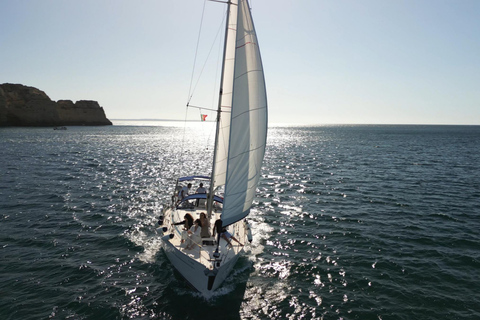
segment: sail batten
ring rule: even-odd
[[[224,205],[222,213],[223,224],[228,225],[244,218],[250,211],[261,172],[261,166],[265,152],[267,128],[267,105],[266,92],[263,69],[256,35],[249,6],[246,0],[235,0],[231,3],[239,6],[233,6],[236,10],[236,19],[237,25],[235,35],[235,39],[229,38],[234,44],[227,44],[234,48],[234,58],[232,80],[231,109],[231,113],[228,118],[229,124],[224,125],[230,129],[224,137],[228,137],[227,157],[217,157],[223,160],[227,159],[225,174],[221,176],[225,183]]]

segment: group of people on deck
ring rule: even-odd
[[[181,242],[185,244],[185,250],[192,250],[195,246],[200,244],[201,238],[211,238],[209,220],[204,212],[202,212],[199,219],[194,220],[190,214],[185,214],[184,221],[173,224],[178,225],[184,224],[184,229],[182,233],[182,238]],[[215,237],[216,232],[227,242],[230,247],[232,246],[231,239],[243,246],[235,237],[224,228],[221,225],[217,226],[217,222],[213,229],[213,237]],[[180,202],[189,195],[192,184],[188,182],[187,186],[182,187],[178,194],[178,202]],[[204,194],[208,193],[201,182],[196,191],[197,194]],[[197,199],[197,206],[200,199]]]
[[[181,188],[177,196],[177,205],[185,198],[189,195],[189,192],[192,186],[191,182],[190,184],[189,182],[188,185]],[[195,193],[198,194],[206,194],[207,192],[207,190],[203,187],[203,183],[200,183],[200,184]],[[198,207],[200,203],[200,199],[196,199],[196,204],[194,205]]]
[[[185,243],[185,249],[190,250],[195,248],[195,246],[200,246],[201,238],[209,238],[211,237],[209,229],[210,229],[210,224],[204,212],[202,212],[199,219],[194,220],[193,218],[189,213],[185,214],[183,221],[173,224],[176,225],[180,225],[184,224],[184,229],[182,233],[182,238],[181,243]],[[240,246],[243,246],[235,237],[224,228],[220,228],[220,231],[217,230],[217,222],[216,225],[213,229],[213,238],[218,231],[220,235],[227,243],[231,248],[232,246],[231,240],[233,240],[240,244]]]
[[[178,194],[178,200],[180,201],[182,200],[189,195],[189,192],[193,184],[189,183],[188,182],[187,186],[182,187]],[[207,192],[205,188],[203,187],[203,183],[200,183],[200,184],[195,193],[200,194],[206,194]]]

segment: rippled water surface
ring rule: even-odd
[[[0,128],[0,319],[366,319],[480,319],[479,289],[480,284],[480,126],[354,126],[270,127],[263,173],[254,207],[249,217],[255,238],[224,285],[211,301],[205,301],[188,287],[167,261],[155,232],[155,224],[161,205],[168,201],[177,175],[209,173],[213,132],[211,125],[189,129],[173,125],[155,126],[70,127],[65,131],[55,131],[50,128]]]

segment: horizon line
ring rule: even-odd
[[[299,123],[293,122],[289,123],[285,122],[272,122],[271,125],[279,125],[302,126],[310,126],[347,125],[398,125],[409,126],[407,125],[416,126],[480,126],[480,124],[461,124],[431,123]],[[170,122],[200,122],[213,123],[216,122],[211,120],[209,121],[195,120],[191,119],[187,120],[175,119],[142,118],[138,119],[123,119],[118,118],[114,119],[108,119],[114,121],[150,121],[159,122],[163,121]]]

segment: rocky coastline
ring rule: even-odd
[[[112,121],[108,120],[103,109],[97,101],[87,100],[82,100],[75,102],[68,100],[53,101],[42,91],[36,88],[18,84],[5,83],[0,85],[0,126],[54,126],[80,126],[84,125],[89,126],[112,125]]]

